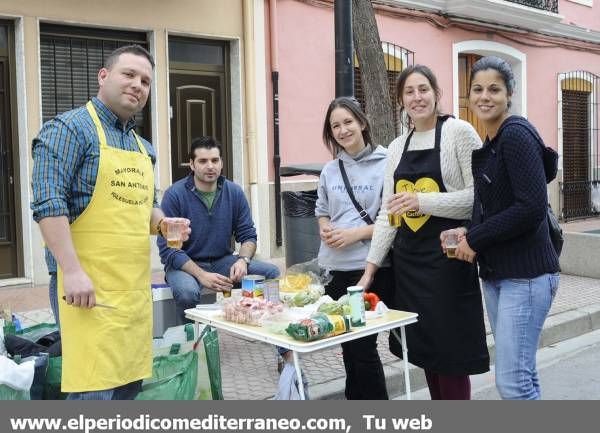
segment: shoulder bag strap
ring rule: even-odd
[[[346,190],[354,206],[358,212],[360,217],[369,225],[375,224],[370,217],[366,210],[360,206],[356,199],[354,195],[345,170],[343,162],[340,158],[339,160],[338,158],[340,171],[341,173]]]

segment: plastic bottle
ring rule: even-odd
[[[366,318],[365,307],[363,298],[364,288],[361,286],[351,286],[347,288],[347,292],[349,297],[350,313],[350,323],[352,327],[366,326]]]

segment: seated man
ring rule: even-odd
[[[193,140],[190,153],[190,165],[191,171],[187,177],[178,181],[166,190],[160,206],[167,217],[175,216],[188,218],[191,222],[192,234],[181,249],[168,248],[165,238],[159,237],[157,241],[160,252],[161,260],[165,267],[165,279],[172,288],[177,307],[178,322],[185,323],[184,309],[193,308],[200,303],[202,295],[228,291],[246,275],[251,274],[263,275],[267,279],[278,278],[279,269],[274,265],[252,259],[256,249],[257,236],[248,203],[242,189],[221,175],[223,164],[221,156],[221,145],[213,137],[201,137]],[[240,245],[239,255],[234,255],[231,246],[232,234]]]

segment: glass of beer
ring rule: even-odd
[[[446,253],[448,258],[456,258],[456,250],[458,243],[458,234],[454,231],[449,231],[446,235],[445,241]]]
[[[402,218],[400,214],[394,214],[388,213],[388,221],[390,226],[393,227],[400,227],[401,223],[401,218]]]
[[[167,234],[166,238],[167,242],[167,247],[177,249],[181,249],[183,244],[182,235],[184,228],[184,224],[180,222],[167,222]]]

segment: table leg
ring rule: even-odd
[[[306,400],[305,394],[304,391],[304,384],[300,366],[299,357],[299,356],[296,351],[292,351],[293,360],[295,369],[296,371],[298,383],[298,389],[300,396],[301,400]]]
[[[405,385],[405,392],[407,401],[412,399],[411,394],[410,376],[409,371],[407,342],[405,330],[405,326],[401,326],[401,339],[398,335],[396,329],[394,329],[391,331],[395,337],[397,339],[401,342],[402,346],[403,358],[404,369]]]

